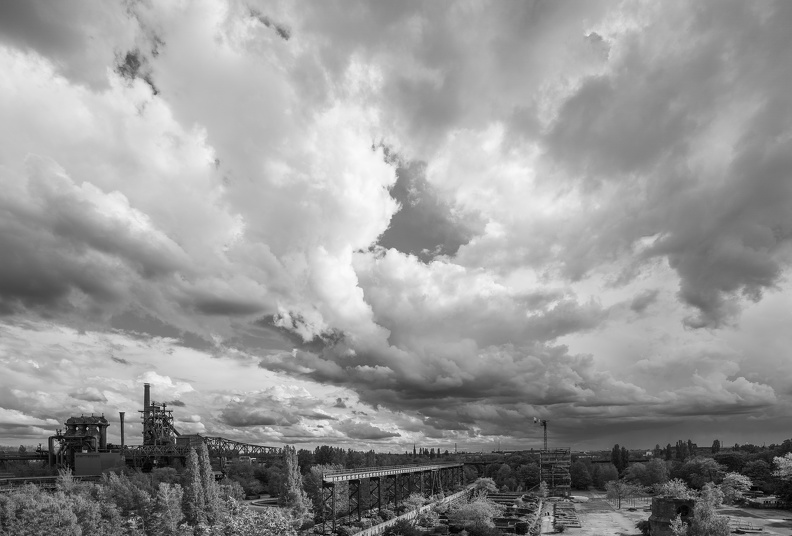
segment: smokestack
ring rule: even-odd
[[[151,406],[150,393],[150,384],[148,383],[144,383],[144,412],[146,416],[148,415],[150,404]]]
[[[121,411],[120,413],[119,411],[120,418],[120,422],[121,444],[121,449],[123,453],[123,450],[125,445],[124,426],[124,422],[125,412]]]

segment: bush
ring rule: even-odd
[[[400,519],[384,531],[384,536],[419,536],[423,533],[411,524],[408,520]]]
[[[636,528],[641,532],[642,536],[649,536],[650,534],[650,524],[648,520],[643,520],[636,523]]]
[[[502,533],[496,528],[483,525],[476,525],[478,526],[468,527],[467,530],[469,536],[502,536]]]
[[[564,533],[566,529],[566,525],[562,524],[558,524],[555,528],[556,532],[559,533]]]
[[[519,522],[515,524],[515,533],[519,535],[524,535],[528,534],[528,531],[529,527],[527,522]]]
[[[396,515],[394,511],[389,509],[383,509],[380,514],[383,520],[387,521],[393,519],[397,516]]]
[[[356,528],[351,526],[345,525],[338,528],[337,533],[338,536],[352,536],[358,532],[360,531]]]

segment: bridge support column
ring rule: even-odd
[[[397,502],[396,498],[398,493],[397,488],[396,475],[385,476],[385,502],[386,506],[393,504],[394,509]]]
[[[369,481],[369,508],[376,506],[378,513],[381,513],[382,509],[382,496],[381,481],[380,477],[372,477]]]
[[[322,525],[323,534],[326,533],[326,524],[328,516],[331,518],[332,528],[332,532],[335,533],[336,529],[336,487],[334,482],[329,483],[323,483],[322,487],[323,501],[322,499],[323,510],[322,514],[323,526]]]
[[[348,490],[348,501],[349,505],[348,516],[350,520],[356,513],[358,522],[361,520],[360,495],[361,480],[350,480]]]
[[[399,493],[402,503],[404,499],[408,498],[412,490],[412,478],[414,473],[407,473],[402,475],[401,482],[401,488]]]

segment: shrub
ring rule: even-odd
[[[519,535],[524,535],[528,534],[528,531],[529,527],[527,522],[519,522],[515,524],[515,533]]]
[[[358,532],[360,531],[356,528],[351,526],[345,525],[342,526],[337,529],[337,535],[340,536],[352,536]]]
[[[380,514],[383,520],[388,520],[393,519],[397,516],[396,515],[394,511],[389,509],[383,509]]]
[[[502,536],[502,532],[495,528],[483,525],[476,525],[478,526],[469,527],[467,530],[469,536]]]
[[[400,519],[384,531],[384,536],[419,536],[423,533],[411,524],[408,520]]]
[[[650,534],[650,524],[648,520],[643,520],[636,523],[636,528],[641,532],[642,536],[649,536]]]
[[[558,524],[555,528],[557,533],[564,533],[566,529],[566,525],[562,524]]]

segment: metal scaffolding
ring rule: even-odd
[[[540,451],[540,479],[546,483],[550,495],[561,496],[566,496],[570,495],[571,485],[571,477],[570,473],[571,463],[571,448],[560,448]]]

